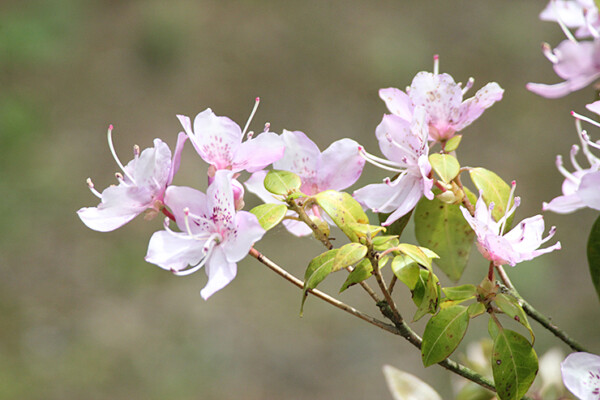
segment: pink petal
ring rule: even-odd
[[[204,258],[203,251],[203,243],[183,234],[178,235],[165,231],[158,231],[153,234],[150,240],[147,253],[145,257],[145,261],[155,264],[164,269],[179,271],[185,269],[188,265],[195,266]]]
[[[476,92],[475,96],[464,101],[460,107],[459,116],[454,125],[454,131],[460,131],[469,125],[479,117],[485,110],[493,105],[497,101],[502,99],[504,90],[496,83],[492,81]]]
[[[584,75],[591,75],[598,72],[597,62],[595,61],[598,44],[594,42],[590,41],[575,42],[570,40],[564,40],[553,51],[559,61],[552,66],[559,77],[568,80]]]
[[[579,209],[585,207],[585,205],[581,199],[577,194],[567,195],[559,196],[555,198],[548,203],[544,202],[542,207],[543,211],[550,211],[561,214],[565,214],[570,213]]]
[[[170,172],[167,181],[167,185],[170,185],[172,183],[174,176],[177,172],[180,166],[180,162],[182,150],[183,150],[184,144],[188,137],[184,132],[180,132],[178,136],[175,152],[174,152],[170,169]]]
[[[586,106],[587,109],[595,113],[600,115],[600,100],[587,105]]]
[[[276,199],[273,194],[266,190],[264,186],[264,180],[266,175],[269,171],[263,170],[253,173],[251,176],[244,184],[249,191],[257,196],[265,203],[284,203],[281,201]]]
[[[187,207],[192,215],[201,216],[206,216],[209,212],[208,201],[206,195],[200,191],[189,187],[173,186],[169,186],[166,191],[165,196],[165,203],[169,208],[175,217],[179,229],[183,232],[187,232],[187,228],[185,221],[184,209]],[[195,224],[190,224],[193,233],[203,232],[204,230],[199,226]]]
[[[384,115],[381,122],[376,128],[376,136],[379,142],[380,149],[387,159],[396,162],[400,166],[407,167],[415,164],[417,160],[417,152],[421,144],[418,139],[413,133],[411,129],[410,123],[395,115]],[[395,143],[390,142],[391,138]]]
[[[586,23],[584,15],[584,10],[578,2],[570,0],[551,0],[546,7],[540,14],[540,19],[546,21],[552,21],[557,22],[560,18],[560,21],[570,28],[582,27]]]
[[[285,149],[284,144],[280,137],[274,133],[270,132],[264,132],[257,137],[244,142],[238,147],[233,156],[232,167],[232,171],[237,172],[243,170],[250,172],[255,172],[262,169],[280,159],[284,154]]]
[[[253,244],[261,239],[266,232],[260,225],[256,216],[248,212],[240,211],[235,215],[235,223],[236,225],[235,232],[230,233],[222,245],[224,251],[229,262],[237,262],[244,258],[248,253]]]
[[[583,176],[578,192],[578,194],[584,204],[588,207],[596,210],[600,210],[600,171],[588,173]]]
[[[303,222],[294,220],[288,220],[283,220],[282,222],[286,229],[292,234],[298,237],[306,236],[312,234],[312,229],[307,225]],[[288,214],[297,216],[297,213],[290,213]]]
[[[86,207],[77,211],[78,215],[82,221],[88,228],[101,232],[107,232],[112,231],[126,224],[134,218],[145,209],[135,209],[119,207],[102,208],[96,207]]]
[[[205,268],[208,278],[208,282],[204,288],[199,292],[205,301],[216,292],[224,287],[228,284],[235,278],[237,271],[237,267],[236,263],[228,262],[224,252],[219,246],[216,246],[210,256],[210,258],[207,262]]]
[[[359,155],[359,144],[353,140],[349,139],[341,139],[331,144],[321,155],[321,164],[319,170],[319,182],[318,186],[321,191],[329,189],[338,190],[342,190],[350,186],[356,182],[361,174],[365,163],[365,159]]]
[[[316,182],[316,178],[318,173],[319,162],[321,155],[320,151],[316,144],[311,140],[301,131],[290,131],[284,130],[281,136],[285,145],[285,152],[282,158],[273,164],[273,168],[293,172],[301,177],[303,184],[309,185]]]
[[[384,89],[380,89],[379,94],[380,98],[385,102],[387,107],[392,114],[396,115],[405,120],[410,121],[412,118],[412,113],[414,107],[412,101],[408,95],[404,92],[398,89],[394,88],[388,88]]]
[[[125,167],[126,172],[133,177],[135,186],[141,189],[145,189],[156,194],[161,194],[166,186],[171,167],[171,152],[167,144],[158,139],[154,139],[154,147],[144,149],[139,156],[130,161]]]
[[[207,215],[218,218],[218,222],[220,226],[227,230],[232,231],[235,229],[235,223],[234,219],[235,215],[235,207],[231,180],[233,176],[233,172],[228,170],[218,170],[215,175],[215,179],[208,187],[206,195],[208,200]]]

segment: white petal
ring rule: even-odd
[[[146,261],[157,265],[164,269],[179,271],[185,269],[188,265],[195,266],[202,260],[204,243],[183,234],[178,236],[166,231],[154,232],[149,243],[147,254],[145,258]]]
[[[207,262],[205,268],[208,278],[208,282],[204,288],[199,292],[205,301],[216,292],[224,287],[228,284],[235,278],[237,271],[237,264],[232,262],[228,262],[224,253],[220,246],[216,246],[210,256],[210,258]]]
[[[582,352],[570,354],[561,364],[561,370],[564,383],[568,390],[580,399],[585,400],[597,400],[600,392],[600,357],[593,354]]]

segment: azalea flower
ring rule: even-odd
[[[547,6],[540,14],[540,20],[559,22],[570,28],[577,28],[575,35],[578,37],[588,37],[593,35],[592,32],[595,34],[600,26],[600,21],[597,7],[594,0],[550,0]]]
[[[471,77],[464,88],[446,73],[438,74],[439,60],[437,54],[434,58],[434,73],[419,72],[414,78],[410,87],[406,88],[406,93],[396,88],[380,89],[379,94],[392,114],[410,122],[415,107],[420,106],[425,109],[429,128],[429,139],[435,141],[445,141],[449,139],[457,132],[462,130],[478,118],[484,111],[502,98],[504,90],[495,82],[489,83],[479,90],[475,96],[463,101],[463,97],[473,85],[474,81]]]
[[[482,255],[496,265],[508,264],[514,266],[520,262],[530,260],[538,256],[561,248],[560,242],[540,250],[539,246],[551,239],[557,229],[552,226],[547,237],[543,238],[544,226],[543,216],[537,215],[523,220],[507,233],[503,234],[507,221],[520,204],[520,197],[515,197],[512,207],[508,207],[503,217],[497,223],[493,218],[492,213],[494,206],[493,201],[487,207],[480,190],[480,195],[476,204],[475,215],[471,215],[465,207],[460,206],[464,217],[476,234],[477,238],[477,246]],[[513,201],[514,192],[517,184],[513,181],[508,203],[509,206]]]
[[[561,369],[563,381],[568,390],[578,398],[582,400],[598,400],[600,397],[600,356],[584,352],[578,352],[569,354],[561,364]]]
[[[205,300],[232,281],[236,275],[238,262],[246,256],[255,242],[261,239],[265,231],[260,225],[255,215],[244,211],[236,212],[235,208],[231,181],[233,173],[229,171],[217,171],[212,184],[208,188],[206,194],[188,187],[169,186],[165,195],[165,202],[169,207],[181,232],[172,231],[169,227],[169,220],[165,218],[165,230],[153,233],[145,260],[181,276],[188,275],[197,271],[204,266],[208,277],[208,283],[201,291],[201,295]]]
[[[302,185],[300,189],[304,194],[311,196],[326,190],[342,190],[354,184],[360,176],[365,162],[364,158],[359,154],[360,145],[352,139],[341,139],[331,144],[322,154],[317,145],[302,132],[284,130],[281,137],[285,145],[285,152],[282,158],[272,164],[274,169],[290,171],[301,177]],[[245,183],[249,191],[254,193],[267,203],[281,202],[264,188],[264,179],[266,171],[255,172]],[[311,229],[303,222],[286,219],[282,222],[290,232],[297,236],[303,236],[312,233]],[[309,216],[324,217],[316,206],[306,211]],[[291,211],[287,215],[294,216],[298,215]]]
[[[557,156],[556,163],[558,170],[562,173],[565,178],[562,187],[563,195],[555,198],[548,203],[543,202],[543,211],[552,211],[558,213],[569,213],[584,207],[600,210],[600,159],[592,154],[589,147],[600,147],[599,145],[590,141],[585,130],[581,129],[581,119],[600,127],[599,123],[579,114],[572,113],[576,120],[576,126],[582,149],[590,165],[588,168],[582,168],[578,163],[575,158],[579,151],[579,146],[575,145],[571,148],[570,156],[571,162],[575,169],[574,173],[567,171],[563,164],[562,156]],[[586,106],[590,110],[600,114],[600,101],[599,101]]]
[[[189,117],[181,115],[177,116],[194,147],[202,159],[210,165],[209,176],[211,182],[216,170],[225,169],[237,172],[244,170],[252,173],[262,169],[282,157],[284,152],[284,145],[277,134],[266,131],[254,138],[250,131],[247,140],[243,141],[246,131],[259,103],[258,97],[254,108],[244,130],[240,129],[239,125],[227,117],[216,116],[209,107],[194,118],[193,128]],[[266,129],[270,128],[268,123]]]
[[[386,227],[413,209],[424,194],[430,201],[434,196],[432,190],[433,180],[429,177],[432,169],[428,159],[428,127],[426,123],[426,113],[424,107],[418,106],[414,109],[411,123],[396,115],[385,115],[376,129],[376,134],[381,152],[386,156],[387,160],[370,154],[361,148],[361,155],[369,162],[381,168],[399,174],[394,179],[386,178],[382,184],[371,184],[354,192],[354,198],[363,205],[377,213],[392,213],[382,225]]]
[[[116,177],[119,183],[117,186],[111,185],[101,193],[96,190],[91,180],[88,177],[88,185],[92,193],[101,199],[100,204],[96,207],[81,208],[77,213],[85,225],[94,230],[104,232],[115,230],[130,221],[144,211],[150,210],[149,216],[155,216],[163,207],[163,201],[164,193],[179,168],[181,155],[184,143],[187,138],[183,131],[179,134],[174,155],[171,159],[171,152],[168,146],[159,139],[154,139],[154,147],[145,149],[141,153],[138,145],[134,146],[134,158],[125,167],[117,157],[112,140],[112,124],[108,131],[108,142],[110,150],[122,173],[117,173]]]

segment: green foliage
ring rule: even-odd
[[[507,315],[527,328],[531,336],[532,340],[532,344],[534,344],[535,336],[531,327],[529,323],[526,315],[522,307],[518,302],[516,298],[501,293],[497,294],[494,301],[498,308]]]
[[[497,332],[494,341],[492,356],[492,368],[494,380],[498,396],[502,400],[518,400],[525,394],[533,382],[538,370],[538,360],[536,354],[528,340],[519,334],[510,330],[502,329]]]
[[[338,249],[332,249],[312,259],[309,264],[305,273],[305,280],[302,294],[301,311],[302,315],[304,305],[307,295],[307,290],[316,288],[332,271],[333,262],[338,251]]]
[[[372,246],[375,251],[384,251],[391,248],[395,247],[399,245],[398,237],[394,235],[385,235],[383,236],[378,236],[372,239]]]
[[[302,183],[300,177],[293,173],[288,171],[276,170],[270,170],[265,177],[264,182],[265,189],[274,194],[279,195],[286,196],[292,192],[296,191],[300,188]]]
[[[455,151],[458,147],[461,141],[462,137],[462,135],[455,135],[447,141],[445,142],[444,149],[445,152],[450,152]]]
[[[420,274],[414,289],[412,292],[413,296],[413,301],[418,307],[412,321],[416,321],[418,320],[428,313],[433,314],[437,311],[441,292],[440,287],[439,280],[435,274],[431,271],[423,270],[419,270]]]
[[[462,340],[467,330],[469,322],[468,308],[460,305],[456,305],[441,310],[438,314],[432,317],[427,324],[423,336],[423,340],[421,352],[422,356],[422,360],[425,367],[438,363],[442,361],[451,355]]]
[[[494,202],[494,208],[492,212],[493,217],[497,221],[504,216],[506,210],[510,205],[507,204],[509,199],[511,189],[510,185],[503,181],[498,175],[493,172],[483,168],[473,168],[469,170],[471,179],[477,188],[483,192],[483,198],[486,204],[489,206],[490,202]],[[510,227],[511,217],[506,225],[506,230]]]
[[[444,154],[434,153],[429,156],[429,160],[431,165],[433,169],[440,178],[444,183],[448,183],[454,179],[458,174],[460,169],[460,165],[457,159],[453,156],[449,154]]]
[[[410,244],[402,243],[397,246],[398,251],[406,255],[419,264],[425,267],[429,270],[433,269],[432,268],[431,261],[432,258],[438,258],[437,254],[428,249]]]
[[[588,240],[587,247],[587,255],[590,273],[591,274],[592,282],[593,283],[600,300],[600,217],[598,217],[595,222],[593,226]]]
[[[402,282],[412,291],[414,290],[420,277],[420,268],[416,262],[411,258],[404,254],[400,254],[393,259],[391,266],[393,272],[398,279]]]
[[[453,287],[446,287],[442,289],[443,292],[447,299],[455,301],[459,301],[466,300],[473,298],[477,295],[477,289],[475,285],[469,284]]]
[[[485,305],[483,303],[477,302],[470,305],[469,304],[468,310],[469,316],[470,318],[474,318],[485,313],[486,309]]]
[[[256,216],[262,228],[268,231],[279,223],[284,218],[287,211],[287,207],[283,204],[271,204],[263,204],[253,208],[250,212]]]
[[[459,281],[466,266],[475,235],[473,231],[464,218],[458,205],[446,204],[436,198],[430,201],[424,198],[419,201],[415,210],[415,232],[418,243],[434,251],[441,257],[434,262],[452,281]]]
[[[372,266],[370,260],[364,259],[360,262],[359,262],[352,272],[348,276],[346,280],[343,284],[340,290],[340,293],[344,291],[349,287],[353,285],[361,282],[369,278],[372,274]]]
[[[339,248],[333,262],[332,272],[334,272],[352,265],[362,260],[365,256],[367,254],[368,248],[364,245],[357,243],[349,243]]]
[[[358,238],[367,238],[365,237],[373,238],[380,233],[386,230],[384,227],[362,223],[348,223],[347,228],[353,232]]]
[[[330,217],[335,223],[353,243],[358,241],[358,236],[352,228],[350,224],[356,223],[361,224],[368,224],[369,221],[360,204],[349,194],[345,192],[340,192],[332,190],[328,190],[315,195],[315,199],[318,204]]]
[[[398,219],[388,226],[386,228],[386,233],[390,235],[396,235],[399,237],[401,236],[412,215],[413,211],[412,210],[406,214]],[[392,213],[378,213],[377,215],[380,223],[384,223],[391,214]]]

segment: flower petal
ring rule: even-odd
[[[504,91],[497,83],[491,82],[486,85],[477,92],[474,97],[468,99],[461,104],[460,108],[459,115],[453,126],[455,131],[460,131],[469,125],[479,117],[485,110],[493,105],[497,101],[502,99]]]
[[[210,256],[210,258],[207,262],[205,268],[208,278],[208,282],[204,288],[199,292],[205,301],[216,292],[224,287],[228,284],[235,278],[237,271],[237,264],[232,262],[228,262],[224,252],[219,246],[216,246]]]
[[[290,171],[300,176],[303,183],[301,190],[308,194],[317,194],[307,189],[316,182],[316,178],[318,174],[319,161],[321,157],[320,151],[316,144],[311,140],[301,131],[292,131],[284,130],[281,136],[285,145],[285,153],[281,159],[272,164],[275,169]]]
[[[150,240],[147,253],[145,257],[145,261],[155,264],[164,269],[177,271],[184,270],[188,265],[195,266],[203,259],[203,243],[198,241],[191,237],[184,234],[176,234],[162,230],[154,233]]]
[[[224,243],[221,245],[229,262],[238,262],[246,256],[254,243],[260,240],[266,232],[260,225],[256,216],[255,215],[245,211],[239,211],[235,216],[235,223],[236,227],[234,232],[230,232]]]
[[[392,114],[396,115],[405,120],[410,121],[412,118],[412,114],[414,107],[411,98],[404,92],[396,88],[388,88],[384,89],[380,89],[379,94],[380,98],[385,102],[387,107]]]
[[[597,400],[600,389],[600,357],[593,354],[582,352],[577,352],[569,355],[561,364],[561,369],[563,381],[568,390],[578,398],[584,400]]]
[[[334,142],[322,153],[319,170],[318,181],[318,186],[320,190],[325,190],[329,189],[338,190],[343,190],[355,183],[361,175],[365,162],[364,158],[359,155],[359,145],[356,141],[346,138]]]
[[[232,171],[237,172],[243,170],[250,172],[255,172],[262,169],[280,159],[284,154],[285,147],[283,142],[277,134],[270,132],[265,132],[252,139],[244,142],[238,147],[233,156],[232,167]]]
[[[165,196],[165,203],[170,209],[176,220],[177,225],[182,232],[187,232],[187,227],[185,223],[185,218],[184,209],[188,208],[191,214],[202,217],[206,217],[209,213],[207,196],[204,193],[195,189],[189,187],[175,186],[169,186],[166,191]],[[190,228],[194,234],[202,232],[206,232],[213,229],[205,224],[198,225],[190,223]]]
[[[182,150],[183,150],[184,144],[188,137],[184,132],[180,132],[178,136],[175,152],[174,152],[170,169],[166,185],[170,185],[172,183],[174,176],[177,172],[180,166],[180,162]]]

